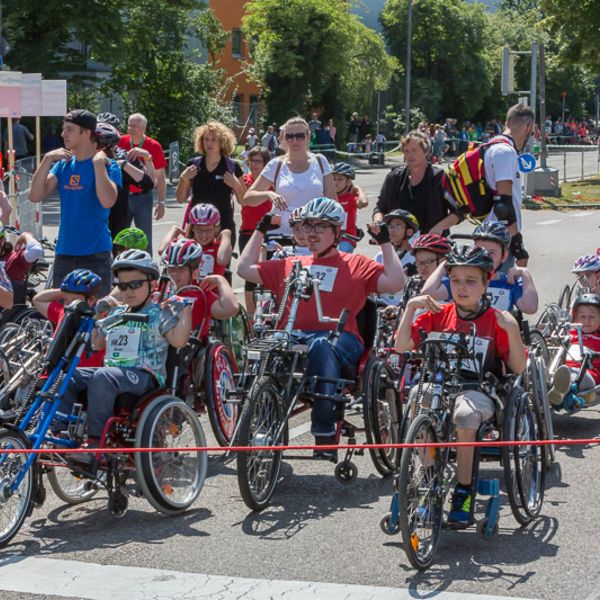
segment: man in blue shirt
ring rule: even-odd
[[[116,161],[109,159],[103,151],[98,151],[95,136],[96,116],[87,110],[77,109],[65,114],[62,135],[65,147],[46,153],[31,182],[30,198],[31,202],[40,202],[58,189],[61,208],[57,248],[53,272],[53,287],[58,287],[66,274],[78,268],[89,269],[102,277],[102,284],[99,290],[99,296],[109,294],[111,287],[111,255],[112,241],[108,224],[109,209],[116,203],[118,188],[122,186],[121,171]]]

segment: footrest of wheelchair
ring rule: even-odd
[[[463,522],[453,522],[455,521],[450,522],[446,519],[443,520],[442,525],[442,529],[455,530],[463,530],[468,528],[475,524],[474,516],[470,517],[469,521]]]
[[[481,479],[478,481],[477,492],[478,495],[482,495],[496,497],[499,495],[499,488],[500,488],[498,479]]]

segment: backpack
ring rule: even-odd
[[[493,205],[493,198],[495,191],[491,190],[485,179],[485,173],[484,158],[486,150],[492,145],[500,143],[513,145],[506,136],[489,141],[476,148],[470,148],[456,159],[443,178],[443,184],[446,198],[452,208],[476,219],[481,219],[491,212]]]

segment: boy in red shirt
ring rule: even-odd
[[[422,333],[463,331],[470,334],[474,325],[476,338],[484,349],[484,371],[501,375],[505,364],[512,373],[521,373],[526,367],[526,356],[518,324],[510,313],[490,307],[486,297],[487,284],[494,271],[494,261],[486,249],[475,247],[463,246],[450,253],[446,265],[449,273],[453,302],[442,306],[430,296],[416,296],[408,302],[397,332],[395,349],[399,352],[411,351],[419,346]],[[479,426],[495,414],[495,404],[488,396],[479,390],[466,389],[456,397],[454,418],[458,443],[475,441]],[[457,485],[452,497],[452,507],[447,518],[451,522],[468,524],[471,517],[471,506],[473,501],[472,476],[474,447],[458,447],[457,452]],[[414,313],[422,308],[428,310],[416,318],[413,324]]]
[[[571,344],[567,354],[567,361],[556,370],[553,380],[553,385],[548,396],[549,401],[557,411],[560,407],[571,413],[583,407],[595,404],[598,400],[594,387],[600,385],[600,359],[592,359],[591,363],[577,389],[573,391],[573,383],[579,372],[583,358],[580,350],[578,329],[570,330]],[[600,352],[600,295],[589,293],[581,295],[575,300],[572,311],[573,322],[581,324],[583,346],[593,352]]]
[[[184,238],[179,238],[168,246],[163,253],[161,258],[167,269],[167,273],[174,282],[178,296],[193,298],[194,302],[192,313],[192,329],[200,339],[204,339],[208,336],[211,317],[217,319],[226,319],[236,315],[239,308],[232,289],[224,277],[217,275],[209,275],[199,280],[199,268],[201,263],[203,250],[201,245],[195,241]]]
[[[332,170],[333,178],[337,195],[337,199],[346,214],[346,219],[342,229],[343,232],[356,237],[358,233],[356,224],[357,216],[357,209],[368,206],[368,199],[362,189],[354,184],[355,174],[355,170],[350,164],[342,162],[335,164]],[[338,251],[352,253],[356,247],[356,241],[344,239],[339,244]]]
[[[101,282],[101,278],[93,272],[86,269],[76,269],[66,275],[61,284],[60,289],[49,289],[39,292],[33,299],[33,303],[36,310],[51,322],[56,330],[60,324],[64,316],[65,307],[76,300],[85,300],[89,306],[94,306],[98,300],[97,291]],[[103,365],[105,349],[97,351],[83,353],[78,367],[99,367]]]

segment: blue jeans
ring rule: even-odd
[[[119,394],[129,393],[139,395],[140,398],[156,388],[157,384],[152,375],[147,371],[135,368],[101,367],[96,368],[88,367],[84,367],[76,369],[59,407],[59,411],[69,414],[72,410],[73,405],[78,399],[80,393],[87,392],[88,408],[87,415],[88,437],[100,438],[104,425],[113,414],[115,401]]]
[[[355,247],[353,244],[346,240],[342,240],[338,245],[338,251],[344,252],[351,253],[354,251]]]
[[[307,374],[337,379],[341,377],[342,366],[353,366],[358,363],[364,349],[362,342],[352,333],[342,332],[335,347],[328,339],[329,331],[294,331],[292,338],[297,343],[307,345],[309,362]],[[311,416],[312,425],[311,431],[314,436],[330,436],[336,433],[336,423],[341,407],[339,402],[318,399],[314,403]],[[333,396],[336,384],[324,382],[317,384],[315,391],[320,394]]]
[[[136,227],[144,231],[148,239],[148,246],[147,250],[152,256],[152,229],[153,207],[153,190],[134,194],[132,193],[129,194],[129,226],[134,222]]]

